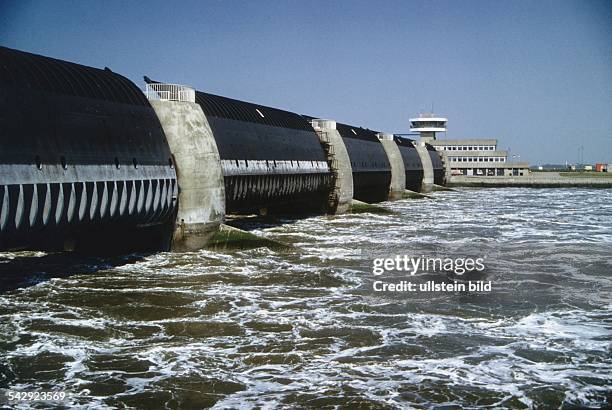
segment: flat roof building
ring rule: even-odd
[[[529,174],[529,164],[525,162],[508,162],[508,152],[497,148],[498,143],[497,139],[436,139],[436,132],[447,132],[447,118],[437,116],[433,113],[422,113],[417,117],[409,119],[411,133],[419,133],[421,141],[429,144],[440,152],[448,172],[450,169],[450,175],[483,176],[525,176]]]
[[[526,162],[512,162],[508,161],[508,152],[497,148],[498,143],[497,139],[458,139],[438,140],[436,139],[429,142],[435,149],[443,153],[447,160],[451,169],[451,175],[484,176],[525,176],[529,174],[529,164]]]

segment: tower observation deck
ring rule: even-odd
[[[421,113],[418,118],[412,118],[409,120],[410,124],[410,131],[420,133],[420,139],[424,142],[429,142],[436,139],[436,132],[446,132],[447,128],[447,118],[437,117],[432,113]]]

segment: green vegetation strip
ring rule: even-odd
[[[276,250],[291,250],[293,247],[284,243],[255,235],[249,232],[245,231],[226,225],[222,225],[219,231],[215,233],[207,245],[207,248],[216,250],[223,249],[251,249],[261,247],[267,247]]]
[[[402,199],[435,199],[433,196],[409,190],[405,190],[403,194],[402,195]]]
[[[385,214],[394,214],[395,212],[385,208],[378,206],[355,200],[353,200],[350,207],[350,213],[362,213]]]

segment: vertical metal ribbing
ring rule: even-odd
[[[115,219],[115,214],[117,213],[118,203],[118,186],[117,181],[110,181],[109,184],[111,184],[111,190],[109,208],[109,215],[111,219]]]
[[[19,184],[18,189],[17,200],[15,208],[15,215],[14,219],[15,229],[19,229],[21,225],[23,219],[24,209],[24,198],[23,185]]]
[[[74,183],[70,183],[69,195],[69,199],[67,209],[67,223],[71,223],[74,218],[74,217],[76,206],[77,199],[76,198],[76,192],[75,188]]]
[[[132,216],[135,214],[136,204],[137,206],[138,194],[137,185],[135,180],[131,180],[133,181],[128,181],[127,186],[129,199],[128,206],[128,215]]]
[[[280,185],[279,183],[279,179],[278,175],[273,175],[272,179],[273,181],[273,191],[275,196],[278,196],[279,194],[279,189]]]
[[[100,204],[99,215],[102,220],[104,219],[107,214],[109,202],[109,198],[108,187],[106,182],[103,181],[99,184],[101,184],[100,189],[101,187]]]
[[[165,211],[164,212],[164,218],[167,216],[171,216],[172,212],[171,192],[172,188],[172,179],[167,178],[166,180],[165,178],[165,188],[163,196],[164,207]]]
[[[161,186],[160,188],[161,180],[157,179],[153,179],[155,180],[151,180],[151,193],[152,201],[151,208],[148,214],[147,221],[153,221],[158,220],[160,213],[161,215],[160,208],[161,210],[160,203],[160,194]]]
[[[37,185],[32,185],[32,193],[30,202],[29,219],[29,224],[30,228],[34,227],[36,225],[39,205]]]
[[[168,191],[168,181],[167,179],[163,179],[161,180],[162,186],[161,192],[160,195],[161,213],[164,217],[168,209],[167,193]]]
[[[0,186],[0,232],[4,230],[7,224],[8,219],[9,207],[8,188],[5,184],[4,186]]]
[[[162,191],[162,195],[163,213],[162,213],[164,220],[171,212],[170,202],[169,199],[170,197],[168,193],[169,193],[171,186],[171,180],[167,178],[163,180],[164,184],[163,186],[164,188]]]
[[[63,187],[61,183],[58,183],[53,185],[57,185],[57,195],[55,213],[55,222],[57,226],[61,223],[64,207],[64,196]]]
[[[165,211],[164,207],[163,194],[165,179],[157,179],[157,183],[156,194],[154,199],[156,211],[155,213],[155,217],[158,221],[163,219],[163,216]]]
[[[140,204],[145,202],[142,200],[141,202],[141,189],[142,181],[138,180],[132,180],[132,187],[130,199],[130,215],[134,217],[138,215]]]
[[[120,217],[126,216],[125,215],[128,203],[128,199],[127,184],[129,181],[124,180],[119,182],[118,187],[118,213]]]
[[[236,179],[236,183],[238,186],[238,198],[235,198],[239,201],[242,200],[244,192],[244,181],[243,177],[239,175],[240,176],[235,177]]]
[[[97,205],[98,207],[98,194],[95,182],[87,182],[86,185],[89,201],[89,210],[88,217],[89,215],[89,220],[93,221],[95,216]]]
[[[241,177],[239,176],[234,176],[230,177],[233,182],[234,180],[234,188],[236,193],[235,200],[235,201],[239,201],[241,198],[241,186],[242,188]]]
[[[136,183],[137,201],[136,205],[135,216],[140,216],[144,208],[145,198],[146,193],[145,186],[145,181],[141,180],[137,180]]]
[[[155,186],[155,191],[153,199],[153,209],[155,213],[159,213],[157,212],[160,211],[161,207],[160,198],[161,200],[161,186],[162,180],[156,178],[153,182]]]
[[[143,184],[144,188],[144,200],[145,198],[144,207],[144,212],[142,216],[147,217],[151,210],[153,191],[152,181],[148,179],[143,181],[145,182]]]
[[[168,212],[172,212],[172,196],[173,180],[171,179],[167,179],[167,184],[166,182],[167,189],[165,197],[166,205]]]
[[[70,198],[71,190],[71,183],[61,183],[60,186],[63,198],[62,205],[59,210],[60,214],[59,221],[58,219],[58,224],[65,225],[68,221],[68,210],[70,202],[71,196]]]
[[[6,188],[5,199],[7,203],[6,210],[4,214],[5,222],[5,230],[10,231],[15,230],[15,220],[18,202],[20,187],[19,185],[7,185]]]
[[[83,221],[86,215],[87,208],[88,204],[88,199],[86,183],[82,182],[77,184],[75,187],[78,198],[78,220],[79,222]]]
[[[242,199],[242,177],[240,176],[235,176],[230,178],[234,178],[236,182],[236,192],[237,190],[236,200],[238,201]]]

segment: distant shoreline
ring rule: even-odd
[[[576,173],[576,175],[567,175],[574,173],[562,172],[533,172],[527,176],[503,176],[498,177],[494,176],[485,177],[481,176],[452,176],[448,184],[449,187],[519,187],[542,188],[554,188],[558,187],[573,188],[612,188],[612,174],[595,176]]]

